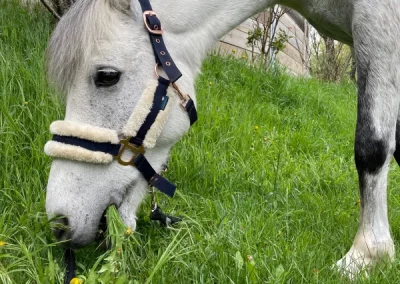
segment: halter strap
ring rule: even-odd
[[[82,147],[83,148],[92,151],[97,151],[105,153],[110,154],[113,156],[117,156],[120,150],[121,146],[121,144],[104,143],[100,142],[94,142],[94,141],[76,137],[66,136],[61,135],[53,134],[52,140],[58,142],[70,145]]]
[[[151,11],[153,10],[151,4],[149,0],[138,0],[138,1],[140,4],[143,12],[147,11]]]
[[[168,102],[169,98],[167,95],[167,90],[170,83],[169,81],[159,76],[158,81],[158,85],[155,92],[152,107],[144,122],[139,129],[135,137],[130,138],[130,142],[138,146],[142,145],[146,135],[148,131],[154,123],[158,114],[162,110],[164,110]]]
[[[141,6],[142,11],[143,15],[144,24],[148,32],[152,48],[154,53],[156,64],[156,70],[158,66],[162,66],[163,69],[172,85],[178,93],[181,99],[181,103],[182,107],[186,110],[189,116],[190,121],[190,125],[197,121],[197,111],[194,103],[190,96],[183,94],[177,86],[175,82],[182,76],[182,74],[174,62],[166,47],[162,36],[163,32],[162,24],[157,15],[153,10],[149,0],[138,0]]]
[[[149,34],[150,41],[152,46],[157,66],[162,66],[170,81],[173,83],[179,79],[182,75],[180,71],[177,67],[169,53],[166,47],[162,36],[163,32],[161,22],[158,17],[156,13],[154,13],[149,0],[139,0],[143,14],[144,24]]]
[[[153,168],[144,156],[144,151],[142,144],[147,132],[154,123],[159,111],[163,110],[168,102],[167,91],[169,84],[174,87],[181,99],[181,105],[189,115],[190,125],[197,121],[197,111],[194,102],[189,95],[184,95],[175,83],[182,75],[169,53],[166,47],[162,36],[163,32],[161,22],[153,10],[149,0],[138,0],[142,8],[144,24],[148,32],[156,63],[156,68],[161,65],[168,78],[168,79],[158,76],[159,83],[155,93],[151,110],[135,137],[130,137],[129,142],[125,141],[125,145],[135,152],[135,157],[130,160],[133,164],[142,174],[149,184],[157,188],[172,198],[177,187],[155,172]],[[117,157],[120,163],[123,162],[121,158],[122,153],[126,147],[122,147]]]

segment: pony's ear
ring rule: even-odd
[[[125,14],[130,14],[130,10],[131,2],[133,1],[129,0],[108,0],[110,7],[124,13]]]
[[[111,7],[125,14],[130,16],[133,20],[137,21],[142,19],[142,12],[139,1],[135,0],[108,0],[110,7]]]

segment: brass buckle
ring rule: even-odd
[[[125,166],[129,165],[133,165],[133,162],[136,157],[140,154],[144,154],[145,152],[143,145],[139,146],[133,144],[129,142],[132,137],[128,137],[128,138],[123,139],[119,142],[122,146],[119,151],[118,156],[117,154],[116,158],[120,164]],[[123,152],[127,149],[131,150],[134,154],[130,160],[128,161],[124,161],[122,158]]]
[[[149,33],[156,35],[162,35],[163,33],[161,26],[160,29],[152,29],[148,24],[147,17],[146,17],[147,15],[152,16],[156,16],[157,18],[157,14],[152,11],[148,10],[143,12],[143,16],[144,24]]]
[[[186,106],[189,100],[191,99],[189,95],[188,94],[184,94],[177,85],[176,83],[172,83],[173,88],[176,90],[181,100],[180,104],[183,109],[186,110]]]

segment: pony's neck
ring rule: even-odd
[[[158,1],[154,1],[153,7],[158,14],[165,25],[170,36],[171,50],[175,57],[185,61],[186,65],[190,65],[191,69],[198,71],[207,53],[221,37],[250,17],[267,8],[277,4],[285,5],[303,14],[318,29],[329,36],[352,45],[351,26],[351,17],[354,4],[352,0],[234,0],[225,1],[219,0],[180,0]]]
[[[250,17],[270,6],[277,4],[280,0],[234,0],[226,1],[204,0],[171,0],[169,1],[156,1],[152,2],[154,10],[158,13],[169,35],[166,34],[166,40],[168,47],[171,46],[171,53],[176,53],[174,59],[183,60],[190,63],[192,70],[199,70],[202,61],[210,50],[221,37]],[[297,0],[286,0],[295,2]],[[168,36],[172,39],[168,41]]]

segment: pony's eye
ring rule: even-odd
[[[121,74],[122,73],[116,70],[107,68],[108,69],[99,69],[96,74],[94,80],[96,87],[108,87],[114,85],[119,81]]]

